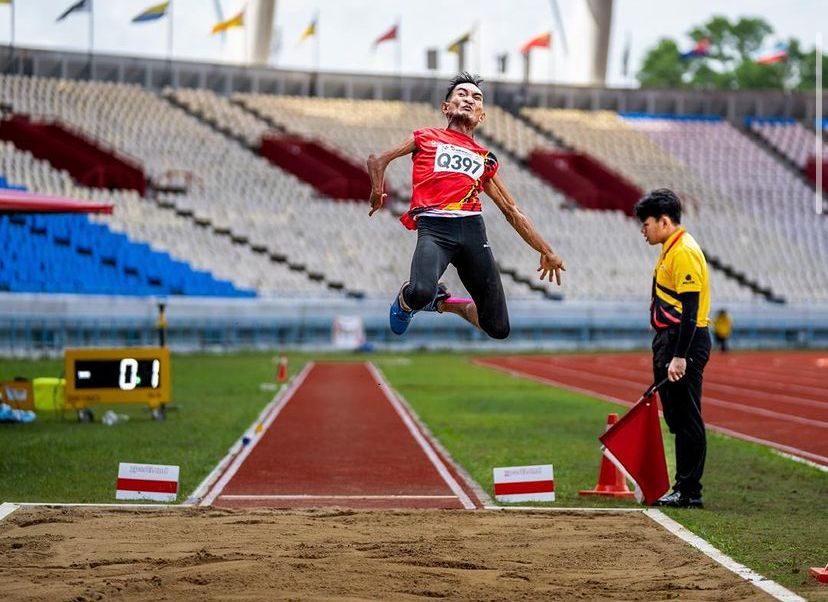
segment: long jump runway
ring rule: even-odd
[[[828,467],[828,352],[779,352],[713,354],[704,374],[703,414],[709,429],[765,445]],[[651,357],[644,354],[600,355],[512,356],[481,359],[478,363],[517,375],[628,405],[636,401],[652,380]]]
[[[202,503],[223,507],[309,508],[335,506],[353,508],[433,508],[456,509],[482,507],[481,503],[450,461],[436,448],[414,419],[407,407],[393,392],[373,365],[365,363],[318,363],[307,366],[265,420],[263,433],[252,440],[214,485]]]

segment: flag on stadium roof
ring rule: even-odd
[[[682,53],[680,55],[682,59],[698,58],[708,56],[710,53],[711,44],[709,38],[703,38],[695,42],[694,47],[690,51]]]
[[[551,44],[552,36],[551,32],[546,32],[531,39],[522,45],[520,49],[520,54],[528,54],[532,48],[550,48]]]
[[[449,52],[460,53],[461,48],[464,44],[468,43],[471,39],[472,31],[469,31],[461,36],[446,48]]]
[[[314,36],[316,33],[318,16],[315,16],[309,24],[302,33],[298,43],[300,44],[310,37]]]
[[[374,41],[373,46],[376,47],[381,43],[387,41],[396,40],[398,37],[398,29],[399,25],[395,24],[386,32],[380,36]]]
[[[73,4],[66,9],[61,15],[57,17],[56,22],[60,22],[61,21],[71,14],[75,12],[90,12],[92,9],[92,0],[80,0]]]
[[[756,56],[755,61],[758,64],[775,64],[787,60],[788,56],[789,56],[787,43],[783,42],[778,42],[772,49],[761,52]]]
[[[243,10],[235,16],[227,20],[218,23],[213,26],[211,33],[214,34],[225,31],[231,28],[244,26],[244,10]]]
[[[141,13],[132,19],[132,23],[136,23],[152,21],[162,18],[167,14],[170,2],[168,1],[150,7],[146,9]]]

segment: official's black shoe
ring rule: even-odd
[[[655,502],[656,506],[675,508],[683,508],[702,509],[704,506],[703,499],[700,495],[692,496],[685,495],[678,491],[673,491],[673,492],[662,497]]]

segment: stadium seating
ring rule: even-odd
[[[753,174],[760,183],[762,177],[754,166],[743,163],[731,165],[729,169],[715,167],[727,163],[734,152],[714,133],[725,126],[723,122],[704,120],[693,121],[638,119],[624,119],[615,113],[544,109],[523,109],[523,115],[542,129],[549,130],[575,148],[588,152],[645,190],[668,187],[679,193],[685,201],[686,211],[685,223],[696,233],[708,253],[741,271],[756,282],[791,300],[825,299],[827,280],[813,282],[814,273],[800,267],[814,265],[817,274],[822,272],[811,246],[800,244],[800,236],[789,238],[786,230],[779,227],[780,212],[770,206],[785,199],[770,200],[777,192],[766,188],[754,201],[752,194],[732,196],[737,190],[721,185],[730,174],[743,180]],[[745,138],[743,151],[752,153],[749,162],[756,161],[789,186],[792,176]],[[733,292],[734,281],[727,280],[714,287],[726,300]],[[710,171],[694,169],[693,158],[707,162]],[[700,128],[708,128],[702,136],[689,135]]]
[[[809,157],[815,154],[816,135],[794,119],[779,118],[773,119],[749,118],[747,123],[751,130],[759,135],[800,169],[804,168]],[[823,144],[823,156],[828,156],[828,144]]]
[[[169,255],[179,262],[186,262],[197,271],[210,273],[233,284],[240,292],[258,290],[267,294],[284,294],[291,291],[324,294],[325,288],[281,264],[273,264],[268,257],[254,253],[248,248],[232,243],[229,237],[219,236],[205,228],[195,228],[191,222],[140,197],[134,191],[110,191],[77,187],[67,172],[58,170],[7,143],[0,142],[0,171],[7,181],[43,193],[112,203],[116,206],[113,215],[98,215],[68,221],[55,221],[59,230],[71,230],[63,237],[70,240],[76,225],[83,233],[93,232],[93,251],[98,247],[97,236],[103,236],[102,226],[117,234],[119,239],[129,238],[130,243],[118,242],[128,246],[135,242],[149,243],[154,251]],[[118,294],[142,294],[133,289]]]
[[[813,192],[798,178],[772,156],[727,122],[719,120],[630,119],[628,123],[685,163],[699,175],[717,187],[733,208],[743,214],[738,218],[762,234],[757,238],[754,232],[747,233],[748,253],[739,258],[738,264],[762,266],[764,272],[758,277],[761,283],[779,290],[788,298],[798,300],[813,299],[828,300],[828,222],[816,218],[813,207]],[[723,241],[733,238],[732,224],[724,224]],[[708,222],[715,221],[715,215],[702,212]],[[714,224],[703,224],[704,231],[711,229]]]
[[[391,295],[406,277],[416,237],[404,233],[391,212],[383,211],[368,219],[364,198],[341,204],[319,196],[311,187],[255,155],[250,149],[269,130],[312,137],[361,163],[369,154],[401,142],[415,128],[443,126],[443,116],[428,104],[240,94],[229,100],[206,90],[165,90],[163,97],[130,85],[0,75],[0,99],[25,114],[51,114],[139,160],[158,192],[159,207],[127,195],[114,217],[95,217],[99,219],[243,287],[252,286],[264,294],[329,293],[328,285],[376,295]],[[546,290],[574,299],[647,299],[654,252],[641,242],[637,223],[618,212],[591,212],[574,208],[571,201],[535,177],[518,161],[534,148],[556,149],[555,142],[505,111],[489,106],[489,119],[480,136],[500,159],[502,177],[526,214],[568,263],[563,287],[545,283]],[[625,125],[625,134],[607,146],[605,131],[594,137],[595,144],[627,156],[615,167],[640,186],[678,178],[696,198],[709,198],[710,187],[677,160],[671,159],[643,135],[636,135],[646,150],[618,149],[613,145],[634,132]],[[492,202],[484,201],[489,238],[503,270],[520,280],[537,281],[537,255],[498,214]],[[409,161],[392,163],[387,180],[405,206],[411,178]],[[716,273],[712,275],[720,299],[751,299],[751,291]],[[63,174],[48,172],[42,184],[79,193]],[[524,285],[506,276],[503,281],[509,297],[537,295]],[[450,270],[445,280],[454,294],[465,294],[455,272]],[[617,115],[592,113],[587,121],[594,126],[612,119],[621,125]],[[233,244],[232,238],[246,242],[248,246]],[[269,255],[285,262],[271,264]]]

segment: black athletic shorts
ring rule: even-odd
[[[420,309],[432,301],[440,278],[450,263],[454,265],[463,284],[471,295],[477,309],[481,329],[493,338],[502,339],[508,336],[510,328],[507,306],[498,268],[488,241],[482,216],[476,216],[449,218],[422,216],[417,219],[418,239],[411,266],[410,283],[403,292],[405,303],[413,309]]]

